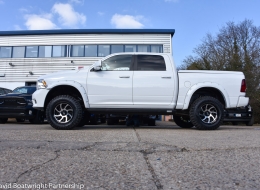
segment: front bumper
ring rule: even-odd
[[[32,119],[36,116],[37,110],[30,108],[7,108],[5,109],[1,109],[0,112],[0,118],[19,118]]]
[[[37,109],[42,110],[44,109],[44,105],[45,99],[46,98],[49,91],[50,90],[44,89],[38,89],[40,90],[36,90],[33,94],[32,96],[33,108]]]

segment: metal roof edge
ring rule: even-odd
[[[175,32],[175,29],[57,29],[53,30],[25,30],[5,31],[0,31],[0,36],[6,36],[25,35],[44,35],[63,34],[171,34],[171,36],[173,36]]]

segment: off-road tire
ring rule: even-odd
[[[33,119],[29,119],[29,122],[33,124],[43,124],[44,122],[44,117],[45,119],[44,113],[45,112],[43,112],[39,110],[38,110],[34,118]]]
[[[249,126],[253,126],[254,122],[254,116],[251,116],[253,117],[249,120],[251,121],[246,122],[246,125]]]
[[[190,120],[190,119],[187,115],[186,117],[184,116],[173,115],[174,121],[176,124],[177,125],[182,128],[192,128],[194,126]]]
[[[219,100],[216,99],[210,96],[203,96],[194,101],[191,106],[189,112],[191,122],[197,129],[202,130],[214,130],[218,128],[222,124],[224,117],[224,107]]]
[[[68,95],[61,95],[52,99],[47,106],[46,113],[46,117],[50,125],[54,128],[58,130],[70,130],[78,126],[82,120],[83,114],[84,114],[80,102],[73,97]],[[56,113],[55,110],[55,108],[59,108],[58,107],[63,104],[69,106],[69,109],[73,111],[73,115],[72,113],[71,117],[68,122],[64,123],[57,121],[57,116],[55,117],[54,113]]]

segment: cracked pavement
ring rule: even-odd
[[[11,183],[24,184],[49,184],[84,184],[84,189],[145,189],[149,190],[156,189],[254,189],[260,189],[260,126],[221,126],[217,131],[199,131],[195,129],[182,129],[170,122],[158,122],[156,127],[142,126],[138,128],[126,127],[122,125],[112,126],[101,125],[93,126],[87,126],[71,131],[58,131],[51,128],[49,124],[39,125],[23,123],[10,122],[6,124],[0,124],[0,169],[0,185]]]

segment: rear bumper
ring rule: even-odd
[[[247,97],[239,97],[238,100],[237,107],[242,107],[247,106],[249,102],[249,98]]]
[[[251,112],[253,111],[247,107],[243,109],[233,109],[225,110],[225,116],[224,121],[229,121],[233,122],[234,121],[241,122],[245,122],[250,121],[253,116],[253,112]]]
[[[0,112],[0,118],[19,118],[32,119],[36,116],[37,110],[31,108],[19,109],[15,108],[17,109],[13,109],[7,108],[9,109],[1,109]]]

